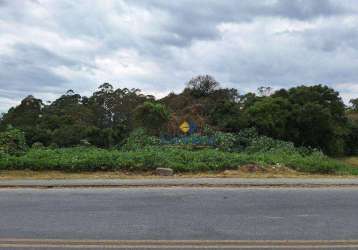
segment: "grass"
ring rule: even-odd
[[[353,166],[358,168],[358,157],[349,157],[341,159],[341,161],[345,163]]]
[[[132,172],[110,171],[86,172],[88,171],[75,173],[71,172],[57,171],[45,171],[47,170],[42,171],[22,170],[4,170],[0,172],[0,180],[25,179],[42,179],[46,180],[57,179],[124,179],[158,177],[146,172],[138,172],[134,173]]]
[[[298,172],[318,174],[358,175],[358,168],[346,161],[341,161],[329,158],[319,153],[315,153],[305,156],[295,152],[280,150],[267,152],[245,153],[238,153],[226,152],[214,149],[204,149],[195,151],[177,148],[154,147],[136,151],[130,151],[126,152],[115,150],[107,150],[95,148],[75,148],[53,149],[32,149],[22,156],[2,156],[0,160],[0,171],[19,170],[45,171],[80,172],[96,172],[95,174],[102,172],[139,173],[152,173],[158,167],[170,167],[177,173],[197,173],[202,172],[207,173],[214,172],[218,173],[227,170],[237,170],[248,164],[255,164],[266,167],[273,166],[276,168],[280,168],[284,167]]]
[[[113,171],[81,172],[77,173],[58,171],[43,171],[21,170],[6,170],[4,171],[0,171],[0,180],[32,179],[50,180],[73,179],[137,179],[160,178],[164,178],[157,175],[153,172],[133,172]],[[328,178],[332,175],[313,174],[303,173],[288,169],[278,169],[266,168],[265,171],[251,173],[246,171],[240,170],[210,171],[195,173],[188,172],[184,173],[178,173],[173,176],[173,178]],[[355,177],[353,176],[344,176],[345,177]]]

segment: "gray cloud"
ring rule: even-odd
[[[327,17],[347,14],[351,12],[349,8],[341,5],[337,4],[337,1],[317,0],[311,1],[313,0],[296,0],[290,1],[284,0],[280,0],[272,7],[273,13],[283,17],[301,20],[305,20],[314,19],[320,17]]]
[[[342,15],[352,13],[351,9],[344,5],[338,5],[336,1],[320,0],[281,0],[275,1],[229,0],[225,1],[205,0],[191,1],[189,0],[175,1],[157,0],[151,1],[141,0],[127,1],[149,10],[161,11],[168,14],[171,18],[162,28],[182,39],[184,45],[194,39],[214,39],[219,37],[216,27],[217,24],[224,22],[250,22],[259,17],[275,17],[302,20],[310,20],[322,17],[329,17]]]
[[[5,110],[29,93],[45,99],[53,99],[70,88],[88,95],[102,82],[109,81],[117,87],[134,87],[141,88],[146,92],[161,96],[172,90],[178,91],[182,89],[186,81],[196,74],[212,74],[226,86],[237,87],[241,92],[252,91],[262,85],[271,85],[277,88],[305,84],[324,83],[341,90],[345,100],[358,95],[358,77],[355,73],[358,57],[358,8],[353,0],[334,1],[324,0],[221,0],[174,1],[160,0],[141,0],[95,1],[79,0],[45,1],[0,0],[0,112]]]
[[[28,92],[41,90],[44,86],[48,87],[61,85],[64,81],[63,78],[52,73],[48,67],[56,63],[62,63],[56,59],[50,52],[42,50],[38,48],[30,48],[32,47],[15,46],[16,51],[15,55],[9,56],[2,56],[0,59],[1,88],[26,91]]]

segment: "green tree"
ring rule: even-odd
[[[37,99],[31,95],[29,95],[21,101],[20,105],[10,109],[7,113],[3,115],[0,130],[4,131],[10,126],[20,129],[25,132],[26,140],[27,144],[30,145],[35,142],[32,136],[37,128],[42,119],[43,115],[43,109],[44,105],[41,99]]]
[[[326,86],[317,85],[313,86],[300,86],[286,90],[282,89],[269,96],[256,97],[252,94],[248,94],[239,100],[247,121],[247,126],[256,128],[260,134],[266,135],[275,138],[293,142],[298,146],[308,146],[318,148],[331,155],[339,155],[344,152],[345,144],[344,139],[348,133],[347,120],[345,112],[345,105],[337,92]]]
[[[350,102],[352,106],[353,111],[358,112],[358,98],[354,98],[356,99],[351,99]]]
[[[288,127],[287,127],[290,114],[290,104],[288,100],[280,97],[265,97],[255,102],[245,110],[245,116],[248,123],[248,127],[255,127],[259,133],[265,135],[281,139],[286,137]]]
[[[256,94],[254,93],[250,93],[250,92],[240,96],[239,99],[238,103],[240,104],[241,109],[245,109],[251,106],[257,101],[261,99],[260,97],[256,96]]]
[[[309,146],[318,148],[331,155],[341,155],[344,151],[344,138],[347,132],[347,118],[345,112],[345,106],[338,92],[327,86],[316,85],[314,86],[301,86],[292,88],[287,91],[282,90],[275,93],[271,96],[278,97],[287,98],[290,104],[291,113],[288,120],[286,135],[283,139],[294,142],[298,146]]]
[[[132,131],[134,126],[133,123],[134,116],[133,115],[135,109],[146,101],[154,101],[154,97],[142,94],[140,89],[129,89],[125,88],[121,89],[115,90],[114,95],[113,118],[113,126],[119,128],[123,131],[127,131],[128,132]]]
[[[204,97],[209,95],[213,93],[220,86],[219,82],[215,80],[212,76],[208,75],[200,75],[191,79],[187,84],[186,90],[190,93],[195,97]]]
[[[358,122],[356,121],[349,121],[348,128],[349,128],[349,132],[346,137],[345,140],[346,144],[346,148],[345,153],[349,155],[358,155]]]
[[[108,145],[110,137],[113,144],[118,144],[134,129],[133,121],[134,119],[133,114],[136,107],[149,100],[154,100],[154,96],[143,95],[139,89],[129,89],[125,88],[121,89],[120,88],[115,90],[112,85],[104,82],[98,89],[84,104],[86,106],[94,112],[95,121],[93,125],[101,130],[106,130],[102,132],[99,132],[95,129],[91,132],[97,131],[99,136],[103,136],[106,138],[101,138],[95,139],[92,132],[91,135],[91,141],[102,142],[95,145]]]
[[[273,89],[270,87],[268,87],[262,86],[258,88],[257,91],[260,97],[261,95],[261,97],[270,96],[272,93]]]
[[[52,143],[54,143],[60,146],[61,147],[69,147],[80,144],[81,140],[85,139],[87,135],[86,132],[86,127],[81,126],[77,125],[66,125],[54,130],[52,133]]]
[[[3,132],[0,132],[0,153],[4,153],[12,155],[18,155],[24,153],[27,149],[28,148],[26,144],[24,133],[20,130],[18,129],[14,129],[10,128]]]
[[[163,104],[151,102],[148,101],[146,102],[136,108],[134,112],[135,117],[135,121],[138,127],[142,127],[146,129],[151,134],[158,135],[170,118],[170,114],[166,107]]]
[[[98,87],[98,90],[90,97],[89,102],[90,106],[95,114],[96,122],[96,126],[103,129],[103,128],[107,128],[112,126],[114,113],[113,115],[114,97],[114,89],[112,85],[108,83],[104,83]]]
[[[239,104],[225,100],[218,102],[215,103],[215,105],[210,112],[210,124],[220,129],[221,130],[228,132],[237,132],[241,130],[246,124],[244,122],[241,110]]]
[[[6,114],[4,114],[2,118],[1,129],[4,130],[10,125],[14,127],[20,128],[24,128],[38,123],[42,116],[42,112],[43,104],[41,99],[37,99],[31,95],[29,95],[21,101],[20,105],[10,109]]]

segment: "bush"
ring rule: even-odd
[[[242,152],[255,142],[259,137],[258,133],[257,133],[256,129],[252,128],[247,128],[249,129],[244,129],[240,131],[241,132],[235,134],[231,133],[215,132],[213,134],[214,139],[218,148],[225,151],[231,151]]]
[[[251,153],[262,152],[266,152],[283,151],[291,153],[296,153],[298,152],[293,143],[274,139],[269,137],[264,136],[260,136],[252,140],[249,145],[245,150],[246,152]]]
[[[147,101],[140,105],[134,110],[134,119],[137,126],[146,128],[148,132],[152,135],[159,135],[160,130],[162,129],[164,125],[168,122],[170,118],[170,114],[165,105],[164,105],[160,103],[156,103]]]
[[[212,134],[206,134],[202,135],[198,134],[191,134],[186,136],[182,136],[169,138],[162,137],[160,141],[161,145],[171,145],[188,146],[185,148],[196,148],[197,146],[206,147],[218,148],[224,151],[232,151],[235,145],[236,139],[235,135],[230,133],[226,133],[217,131]]]
[[[256,129],[254,128],[247,128],[249,129],[244,129],[237,133],[236,137],[236,141],[235,146],[238,151],[241,151],[245,149],[249,146],[251,145],[252,141],[256,140],[259,136]]]
[[[0,152],[2,152],[2,154],[19,155],[25,153],[28,147],[27,147],[24,133],[20,130],[16,129],[8,129],[7,131],[3,132],[0,133]]]
[[[236,144],[236,140],[237,140],[235,135],[230,133],[227,133],[216,131],[213,136],[215,143],[216,147],[225,151],[229,151],[233,150]]]
[[[151,146],[159,145],[161,140],[157,137],[153,136],[149,136],[143,128],[140,128],[133,131],[126,140],[124,145],[123,145],[122,149],[126,151],[135,151],[143,149],[146,147]]]
[[[259,136],[255,129],[251,128],[242,130],[238,133],[227,133],[218,131],[214,131],[208,128],[204,128],[204,132],[203,135],[197,134],[193,134],[186,136],[169,138],[162,137],[160,143],[163,145],[172,145],[195,146],[205,146],[219,149],[228,152],[243,152],[252,153],[261,152],[284,151],[294,153],[299,153],[303,155],[309,155],[317,151],[316,149],[303,147],[296,148],[293,143],[275,139],[265,136]]]
[[[50,149],[56,149],[60,147],[56,144],[56,143],[52,143],[47,147]]]
[[[36,142],[32,144],[31,148],[34,149],[41,149],[45,148],[43,144],[44,143],[38,142]]]

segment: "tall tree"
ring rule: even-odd
[[[351,99],[350,102],[352,106],[353,111],[358,112],[358,98],[354,98],[356,99]]]
[[[280,97],[287,98],[290,103],[291,114],[288,120],[288,130],[284,139],[291,141],[301,146],[310,146],[319,148],[328,154],[335,155],[342,154],[344,150],[344,143],[343,138],[347,131],[347,118],[345,112],[345,106],[338,92],[327,86],[316,85],[314,86],[301,86],[289,89],[287,92],[283,91],[279,91],[272,95],[275,97]]]
[[[245,110],[245,116],[247,120],[249,127],[255,127],[259,133],[272,137],[282,139],[287,136],[288,124],[288,120],[290,116],[290,104],[288,100],[280,97],[265,97],[255,102]]]
[[[38,125],[41,121],[43,116],[43,111],[44,105],[41,99],[38,99],[31,95],[29,95],[21,101],[20,105],[10,109],[7,113],[3,116],[0,129],[4,131],[7,127],[11,127],[18,128],[25,132],[27,144],[32,145],[37,139],[38,131],[40,130]],[[42,135],[43,138],[46,134],[44,131]]]
[[[219,82],[215,80],[215,78],[209,75],[200,75],[193,78],[188,82],[186,87],[186,91],[190,92],[193,96],[198,97],[204,97],[209,95],[213,93],[220,86]]]

